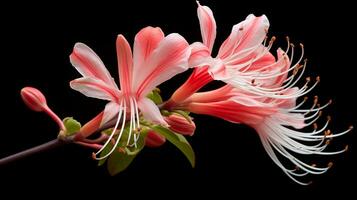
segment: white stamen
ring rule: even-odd
[[[95,153],[95,155],[94,159],[99,160],[101,160],[109,156],[112,152],[115,147],[112,148],[111,152],[102,157],[97,158],[96,156],[104,150],[111,141],[114,136],[117,129],[123,113],[124,117],[122,124],[124,125],[125,123],[126,109],[125,102],[122,98],[120,105],[120,109],[119,111],[118,118],[110,136],[101,149]],[[124,128],[122,128],[121,133],[123,129]],[[118,140],[120,139],[119,137]],[[124,105],[124,109],[123,107]]]

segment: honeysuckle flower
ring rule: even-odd
[[[120,90],[98,56],[87,45],[80,43],[76,44],[70,58],[72,64],[84,77],[71,81],[71,87],[89,97],[101,99],[109,101],[104,110],[101,120],[100,126],[104,125],[114,118],[117,120],[111,135],[104,145],[95,155],[99,155],[113,138],[115,132],[121,121],[121,126],[119,136],[110,152],[103,156],[95,159],[101,159],[105,158],[111,154],[117,146],[123,133],[126,121],[129,121],[130,129],[127,145],[136,145],[137,135],[132,133],[140,128],[140,117],[139,113],[141,113],[145,119],[157,124],[167,125],[158,108],[150,99],[146,98],[147,94],[155,88],[156,86],[187,69],[187,61],[190,54],[190,49],[188,44],[184,38],[178,34],[174,33],[165,37],[160,28],[146,27],[136,34],[133,51],[133,56],[130,47],[124,36],[118,34],[116,45],[120,85]],[[133,134],[134,140],[133,144],[129,144]]]
[[[219,80],[245,91],[253,94],[274,98],[289,98],[281,94],[283,90],[291,88],[298,82],[303,72],[295,79],[299,69],[305,69],[305,64],[300,64],[304,54],[303,44],[301,45],[302,53],[296,64],[292,65],[291,62],[294,57],[294,46],[287,37],[288,45],[287,50],[277,49],[277,59],[269,52],[276,37],[272,38],[266,47],[266,36],[269,26],[269,21],[265,15],[258,17],[251,14],[243,21],[233,26],[231,33],[221,46],[216,57],[212,58],[211,54],[216,34],[216,23],[212,12],[208,6],[201,6],[198,2],[198,15],[203,43],[196,42],[191,45],[192,51],[189,60],[190,67],[195,67],[193,73],[183,85],[175,92],[167,103],[166,107],[169,108],[183,101],[205,85],[213,80]],[[309,92],[319,81],[318,77],[316,83],[311,87],[308,86],[310,79],[308,79],[306,85],[296,92],[296,97],[301,96]],[[291,58],[287,55],[291,52]],[[284,85],[281,84],[283,80]]]
[[[198,7],[197,11],[203,43],[199,42],[196,42],[191,45],[192,51],[189,61],[190,67],[196,67],[193,73],[186,83],[177,90],[172,96],[170,100],[172,102],[181,102],[195,92],[212,80],[222,80],[224,81],[231,78],[236,78],[239,71],[257,68],[263,65],[271,64],[276,60],[269,52],[270,46],[266,47],[262,43],[266,38],[266,34],[269,27],[269,22],[265,15],[257,17],[252,14],[247,17],[244,21],[234,26],[230,35],[221,46],[217,55],[214,59],[211,55],[216,35],[216,23],[212,12],[210,8],[206,6],[201,6],[198,1]]]
[[[61,119],[48,107],[46,99],[42,92],[35,88],[31,87],[24,87],[21,91],[21,96],[25,104],[32,110],[38,112],[44,112],[54,120],[58,125],[61,131],[62,130],[66,130],[66,129]]]
[[[331,139],[345,134],[351,131],[353,127],[341,132],[333,134],[328,128],[330,121],[329,115],[324,125],[319,129],[316,122],[320,117],[324,108],[328,106],[331,102],[329,102],[323,106],[318,106],[318,100],[317,95],[311,108],[303,108],[307,98],[305,98],[297,105],[295,96],[289,99],[279,99],[263,97],[250,94],[229,85],[226,85],[218,89],[206,92],[195,93],[183,103],[179,107],[197,114],[203,114],[221,118],[234,123],[240,123],[248,125],[254,128],[257,132],[266,151],[275,164],[283,170],[291,179],[300,184],[305,185],[308,183],[296,179],[307,174],[321,174],[325,172],[332,166],[332,162],[328,163],[327,167],[318,167],[314,164],[309,164],[298,156],[299,154],[304,155],[332,155],[344,152],[348,149],[347,144],[343,150],[333,151],[325,151]],[[291,88],[281,95],[295,94],[298,88]],[[287,164],[282,161],[279,156],[291,162]],[[306,131],[304,128],[312,127],[312,131]],[[297,166],[294,168],[290,168],[291,164]]]

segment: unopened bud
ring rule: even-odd
[[[164,137],[152,130],[150,130],[149,129],[148,134],[145,140],[145,145],[149,147],[156,148],[154,147],[158,147],[164,144],[166,140],[165,137]]]
[[[193,135],[196,128],[195,123],[191,120],[187,119],[184,117],[180,115],[176,114],[172,114],[169,116],[164,117],[165,121],[169,124],[169,129],[170,129],[175,132],[183,135],[187,135],[191,136]]]
[[[40,112],[44,111],[44,108],[47,107],[46,99],[44,95],[37,89],[32,87],[24,87],[21,91],[21,96],[24,102],[31,110],[35,111]]]
[[[25,104],[32,110],[38,112],[44,112],[52,118],[58,125],[61,130],[66,130],[66,129],[62,121],[47,105],[46,99],[42,92],[35,88],[31,87],[24,87],[21,91],[21,96]]]

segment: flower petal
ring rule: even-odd
[[[235,55],[237,60],[237,53],[241,57],[247,56],[255,50],[262,43],[266,36],[267,31],[269,27],[269,22],[266,16],[264,15],[257,17],[252,14],[250,14],[246,19],[233,27],[230,36],[226,39],[222,45],[219,50],[218,57],[222,59],[229,59],[230,55]]]
[[[149,26],[144,28],[137,33],[135,37],[133,54],[134,66],[134,71],[133,73],[135,78],[135,75],[140,73],[140,66],[143,66],[145,62],[150,56],[153,50],[157,47],[160,42],[164,37],[164,33],[162,31],[159,27],[153,27]]]
[[[130,46],[127,41],[123,35],[118,35],[116,42],[117,57],[118,63],[118,67],[120,83],[120,87],[123,93],[126,94],[131,93],[132,89],[132,73],[133,67],[132,54]]]
[[[265,117],[270,115],[276,112],[276,108],[272,107],[252,106],[247,106],[242,104],[238,101],[234,100],[227,100],[225,101],[214,102],[204,103],[191,103],[187,106],[189,111],[197,114],[203,114],[221,118],[225,120],[229,121],[233,123],[242,123],[250,125],[260,123]]]
[[[90,77],[84,77],[82,78],[76,79],[70,82],[70,87],[75,90],[80,92],[85,95],[89,97],[101,99],[111,101],[118,101],[118,99],[121,95],[119,90],[108,85],[101,80]]]
[[[116,85],[110,74],[101,60],[93,50],[91,49],[86,45],[82,43],[76,43],[73,50],[72,54],[70,56],[70,61],[72,64],[82,76],[87,77],[94,77],[101,80],[107,84],[116,87]]]
[[[110,102],[106,104],[103,115],[100,125],[100,127],[101,127],[116,117],[117,117],[120,107],[120,105],[118,103],[114,102]]]
[[[203,45],[204,44],[208,47],[209,51],[213,51],[212,50],[216,35],[216,23],[212,12],[210,8],[206,6],[201,6],[197,0],[198,7],[197,9],[197,13],[199,20],[200,24],[200,28],[203,41]]]
[[[213,61],[211,61],[212,59],[210,51],[205,45],[199,42],[196,42],[190,45],[191,51],[191,53],[189,59],[189,66],[190,68],[195,67],[199,67],[207,65],[208,65]]]
[[[167,80],[171,78],[177,74],[183,72],[188,69],[188,58],[190,54],[190,49],[188,44],[184,38],[178,34],[174,33],[167,36],[161,41],[156,49],[152,53],[147,63],[147,66],[140,66],[140,72],[135,78],[134,85],[134,90],[139,98],[144,96],[158,85]]]
[[[138,106],[141,112],[146,120],[149,120],[155,123],[158,123],[163,125],[168,126],[168,125],[161,114],[159,109],[152,101],[147,98],[143,98],[138,101]]]

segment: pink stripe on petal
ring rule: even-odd
[[[132,90],[132,73],[133,67],[132,54],[131,49],[127,41],[124,37],[123,35],[118,35],[116,42],[116,46],[118,63],[118,69],[119,73],[120,85],[121,89],[124,94],[130,94]]]
[[[107,84],[116,87],[116,85],[112,78],[110,74],[101,60],[93,50],[91,49],[86,45],[82,43],[76,43],[73,50],[72,54],[70,56],[70,61],[72,64],[82,76],[87,77],[94,77],[101,80]]]
[[[142,73],[137,74],[136,81],[136,86],[138,86],[134,88],[138,97],[146,96],[146,94],[152,90],[158,85],[174,76],[179,73],[181,73],[188,69],[188,59],[191,51],[188,44],[184,38],[178,34],[174,33],[169,35],[162,40],[158,46],[152,53],[148,61],[147,66],[140,66],[140,72]]]
[[[76,79],[70,82],[70,84],[71,88],[82,93],[83,94],[89,97],[101,99],[111,101],[115,101],[117,102],[120,96],[121,95],[119,90],[108,85],[102,81],[100,80],[89,77],[84,77],[82,78]]]
[[[275,108],[248,106],[243,105],[235,101],[229,100],[225,101],[218,102],[202,103],[193,103],[189,104],[188,109],[192,112],[198,114],[204,114],[213,116],[218,117],[223,119],[234,123],[255,124],[261,122],[265,117],[270,115],[276,112]]]
[[[197,0],[198,7],[197,10],[198,19],[199,18],[201,33],[203,41],[203,45],[204,44],[208,47],[209,51],[212,51],[213,46],[216,36],[216,23],[212,12],[210,8],[206,6],[201,6]]]
[[[164,37],[164,33],[162,31],[159,27],[151,27],[149,26],[142,29],[137,33],[135,37],[133,54],[134,66],[134,70],[136,73],[140,73],[140,67],[138,66],[142,66],[145,62],[152,52],[158,45]]]
[[[188,62],[189,62],[189,66],[190,68],[194,67],[198,67],[210,64],[212,59],[210,51],[205,45],[199,42],[196,42],[190,45],[191,51],[191,53]]]
[[[241,54],[241,56],[248,55],[253,51],[254,51],[254,47],[258,47],[258,45],[262,43],[266,36],[267,31],[269,27],[269,22],[266,16],[264,15],[257,17],[251,14],[245,20],[234,26],[233,25],[232,31],[230,35],[224,42],[221,46],[219,50],[218,57],[222,59],[226,59],[228,57],[233,54]]]

